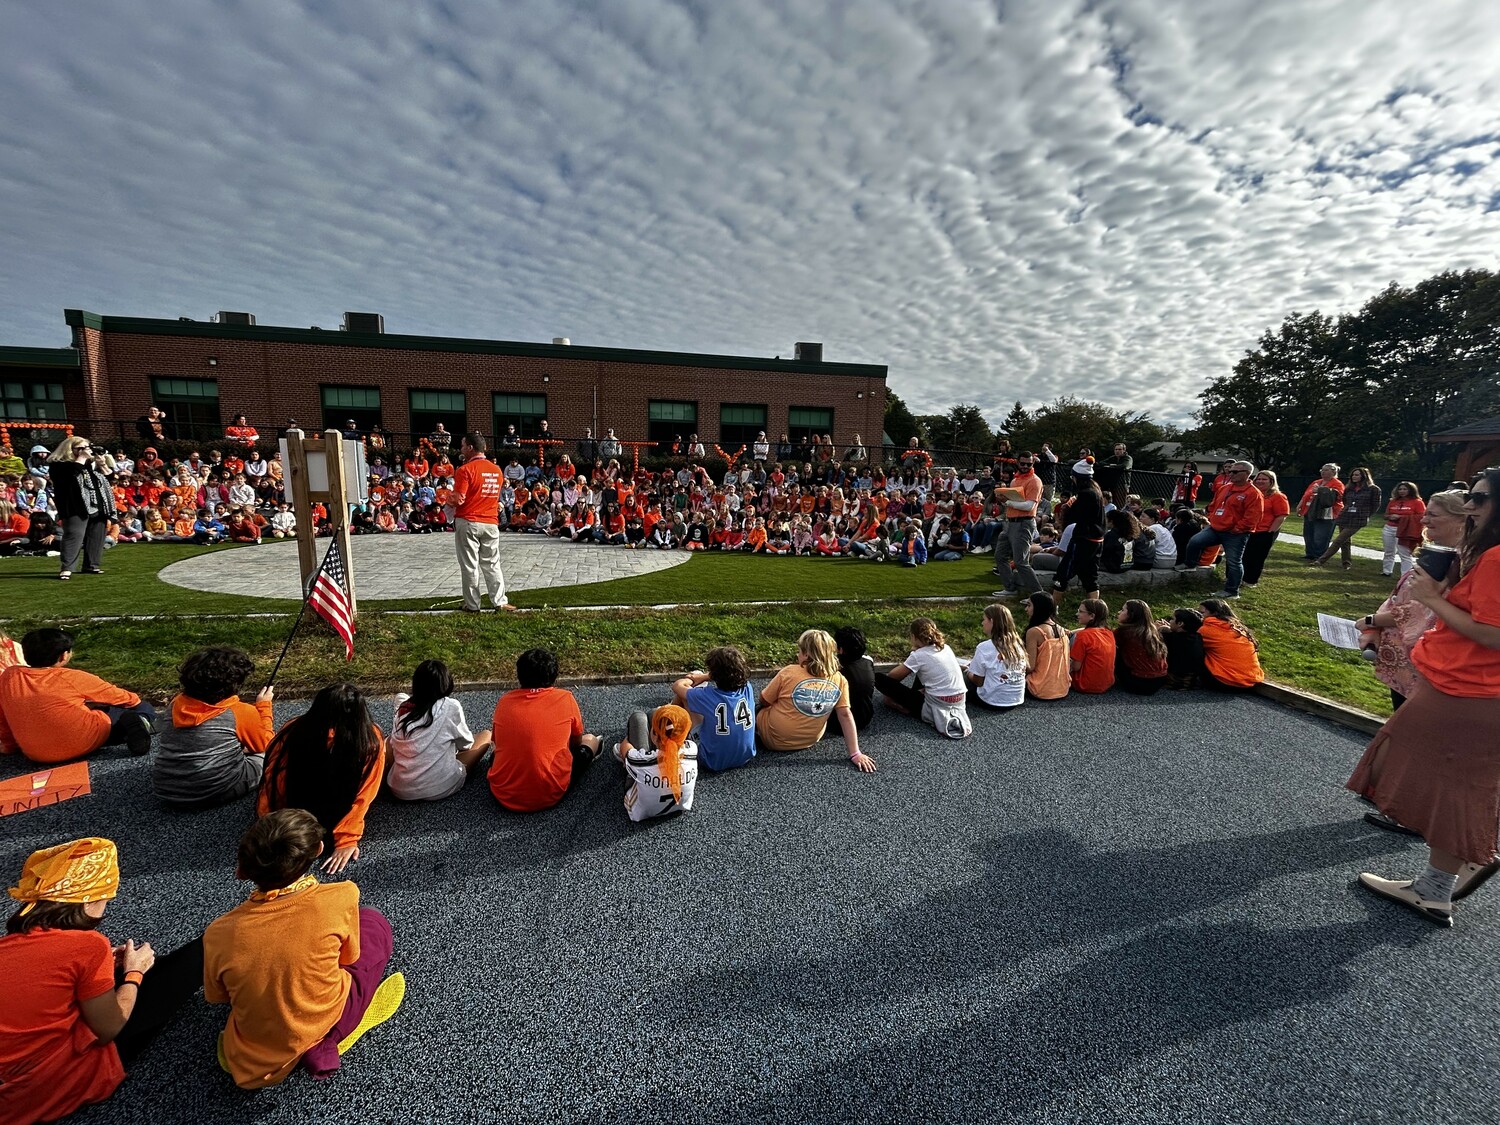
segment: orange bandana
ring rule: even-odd
[[[257,890],[250,895],[250,901],[262,902],[270,901],[296,893],[318,884],[316,877],[309,873],[285,887],[266,890]]]
[[[28,857],[17,886],[9,888],[11,898],[26,904],[21,913],[26,914],[39,901],[83,904],[116,897],[119,884],[117,849],[112,841],[100,838],[84,838],[33,853]]]
[[[673,752],[679,751],[686,740],[691,729],[691,719],[689,713],[678,705],[665,705],[656,709],[653,714],[650,727],[652,739],[658,749]]]

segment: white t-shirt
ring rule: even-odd
[[[691,810],[698,771],[698,753],[696,744],[690,739],[683,744],[680,753],[681,799],[676,798],[661,771],[657,748],[650,746],[632,747],[622,762],[631,783],[624,796],[624,805],[631,821],[638,822],[654,817]]]
[[[1167,569],[1174,565],[1177,558],[1177,550],[1175,540],[1170,530],[1158,522],[1147,528],[1156,540],[1156,554],[1153,566],[1157,569]]]
[[[912,651],[903,662],[904,666],[916,674],[922,690],[929,696],[943,697],[966,696],[966,688],[961,668],[951,646],[945,645],[940,649],[928,646]]]
[[[460,702],[450,696],[435,702],[431,715],[431,724],[404,734],[401,728],[399,710],[410,696],[402,692],[395,697],[397,715],[393,725],[390,743],[393,762],[388,778],[388,784],[393,794],[403,800],[435,800],[445,798],[457,792],[465,783],[467,772],[455,755],[473,744],[474,739]]]
[[[1000,657],[993,643],[988,638],[977,645],[968,669],[970,676],[983,677],[983,683],[978,686],[977,694],[984,703],[996,707],[1010,707],[1024,703],[1026,669],[1024,659],[1017,668],[1010,668]]]

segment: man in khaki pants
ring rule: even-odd
[[[455,543],[463,594],[463,611],[476,613],[481,611],[481,580],[493,606],[498,610],[513,610],[504,593],[504,581],[499,559],[499,500],[503,479],[502,471],[487,458],[485,440],[481,434],[472,431],[463,435],[460,445],[461,464],[455,473],[450,507],[455,523]]]

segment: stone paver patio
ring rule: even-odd
[[[533,535],[502,534],[500,554],[507,590],[535,589],[601,582],[653,572],[681,565],[691,557],[687,552],[625,549],[617,546],[580,545]],[[449,534],[355,536],[351,541],[357,597],[366,601],[421,598],[458,601],[460,586],[453,536]],[[160,572],[161,580],[193,590],[271,598],[296,599],[300,597],[296,543],[286,541],[208,553],[170,565]],[[330,540],[320,539],[316,545],[319,559]]]

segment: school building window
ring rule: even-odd
[[[742,444],[747,447],[747,453],[761,431],[766,430],[767,409],[766,405],[722,404],[720,410],[719,444],[730,454]]]
[[[648,408],[648,426],[647,439],[657,443],[660,448],[667,449],[679,436],[685,444],[691,434],[697,431],[698,406],[696,402],[680,401],[650,401]]]
[[[0,417],[11,419],[59,420],[65,417],[64,397],[62,384],[19,382],[4,382],[3,387],[3,401],[0,405]]]
[[[409,390],[410,423],[413,444],[435,430],[437,424],[442,423],[447,431],[454,436],[452,444],[455,448],[460,437],[467,429],[466,398],[463,391]]]
[[[815,433],[820,436],[833,433],[834,411],[830,408],[792,407],[789,412],[788,436],[795,443],[802,443]]]
[[[547,418],[547,399],[545,395],[529,395],[494,393],[493,401],[494,440],[496,444],[507,431],[507,426],[514,425],[519,436],[525,438],[535,438],[540,431],[540,423]]]
[[[169,435],[188,440],[204,440],[222,436],[217,379],[158,377],[152,380],[153,402],[164,412],[168,424],[166,428]]]
[[[368,433],[374,426],[383,425],[380,390],[376,387],[322,385],[321,390],[323,428],[345,430],[351,418],[361,433]]]

